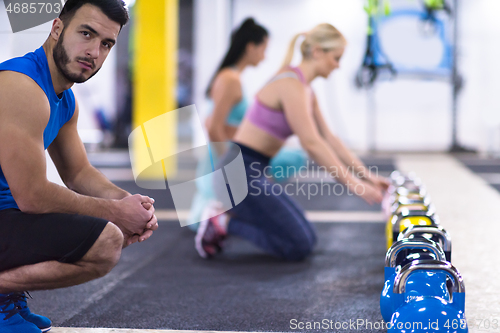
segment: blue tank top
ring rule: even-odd
[[[248,101],[244,95],[243,95],[241,100],[235,105],[234,105],[229,114],[226,121],[227,124],[236,127],[240,125],[244,117],[244,116],[249,104]],[[209,109],[210,109],[209,113],[211,114],[213,110],[213,102],[210,98],[209,103]]]
[[[21,73],[29,77],[35,81],[45,93],[50,104],[50,117],[43,134],[44,146],[45,150],[49,146],[56,137],[61,127],[72,118],[75,110],[75,100],[72,90],[68,89],[58,96],[55,92],[52,81],[44,49],[41,47],[34,52],[31,52],[22,57],[14,58],[0,64],[0,71],[8,70]],[[0,210],[11,208],[18,208],[0,166]]]

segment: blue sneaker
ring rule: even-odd
[[[0,332],[5,333],[41,333],[41,330],[35,325],[25,320],[19,313],[19,311],[12,300],[10,299],[11,294],[0,294]]]
[[[27,298],[25,292],[17,292],[11,294],[9,296],[12,301],[15,305],[21,316],[27,321],[35,325],[43,332],[48,332],[51,328],[51,321],[46,317],[32,313],[29,308],[27,304]],[[30,294],[27,291],[28,297],[32,298]]]

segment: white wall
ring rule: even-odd
[[[460,66],[466,80],[461,102],[461,116],[459,129],[465,142],[477,143],[483,150],[492,149],[500,151],[500,49],[500,24],[498,13],[500,9],[500,2],[496,0],[464,0],[461,5],[460,28],[461,41],[460,50]]]
[[[349,44],[338,71],[334,72],[327,80],[317,79],[313,84],[324,112],[333,130],[353,148],[364,150],[371,146],[369,139],[367,93],[354,87],[353,78],[361,63],[365,48],[367,18],[363,10],[364,0],[251,0],[235,0],[234,24],[238,25],[246,16],[252,16],[270,31],[271,37],[266,60],[256,68],[247,69],[243,77],[245,90],[250,97],[266,82],[279,67],[284,56],[289,42],[295,33],[308,30],[318,23],[325,22],[333,24],[347,37]],[[500,113],[496,111],[500,105],[496,92],[500,89],[500,83],[498,77],[500,48],[496,42],[500,35],[500,23],[495,16],[500,6],[497,0],[462,0],[460,14],[460,67],[466,81],[459,107],[459,139],[462,144],[485,150],[494,145],[500,151]],[[451,142],[451,87],[447,82],[433,81],[398,80],[379,83],[375,91],[376,119],[376,147],[381,150],[446,150]],[[196,2],[197,13],[196,20],[197,24],[195,42],[196,47],[195,90],[199,92],[205,87],[208,80],[207,73],[213,73],[225,50],[211,41],[229,38],[229,32],[215,29],[215,23],[221,18],[213,15],[215,0],[200,0]],[[197,105],[202,105],[202,95],[198,93],[194,97]],[[403,1],[412,4],[410,0]]]
[[[230,10],[230,0],[194,0],[194,25],[193,65],[194,63],[193,78],[194,85],[193,94],[193,98],[197,109],[198,115],[193,115],[193,122],[199,122],[198,117],[204,118],[207,112],[206,100],[204,96],[207,85],[215,70],[222,60],[224,53],[228,46],[230,31],[231,31],[230,22],[231,15]],[[193,140],[196,145],[202,142],[206,142],[205,134],[194,131],[193,134]]]

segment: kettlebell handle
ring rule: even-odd
[[[425,187],[422,184],[414,183],[414,186],[417,188],[411,189],[407,188],[404,184],[398,185],[394,188],[393,194],[401,196],[405,196],[411,194],[411,193],[416,194],[418,194],[424,197],[427,196],[427,191]]]
[[[432,210],[410,210],[407,212],[401,212],[394,216],[398,219],[396,220],[399,221],[405,218],[412,217],[426,217],[430,219],[435,225],[439,224],[436,220],[436,216],[434,206],[431,206]]]
[[[441,245],[431,240],[425,239],[420,239],[416,240],[410,239],[404,239],[394,243],[388,251],[386,255],[385,262],[385,267],[395,267],[396,263],[397,255],[403,250],[408,249],[424,249],[434,254],[437,259],[444,261],[446,257]]]
[[[393,287],[393,294],[404,294],[406,291],[406,283],[410,275],[419,270],[424,270],[435,271],[437,270],[446,272],[449,276],[453,278],[454,290],[459,293],[465,293],[465,288],[462,277],[457,269],[451,264],[449,262],[436,260],[416,260],[404,266],[401,270],[396,276]],[[450,301],[452,301],[452,294],[450,294]]]
[[[400,214],[403,215],[407,215],[411,213],[409,212],[418,212],[418,216],[422,216],[422,214],[425,214],[425,216],[429,217],[433,222],[437,224],[435,220],[436,212],[435,206],[431,203],[427,204],[424,202],[416,200],[409,200],[413,202],[407,203],[394,203],[391,207],[391,213],[392,215],[396,215]],[[426,208],[417,210],[405,210],[405,205],[411,205],[413,204],[418,204],[426,206]],[[399,210],[397,209],[400,209],[399,213],[395,213]]]
[[[409,210],[407,211],[403,211],[393,216],[391,221],[392,225],[392,229],[394,233],[399,234],[400,230],[399,230],[401,222],[403,219],[411,217],[424,217],[429,219],[432,223],[432,225],[440,225],[439,220],[437,216],[434,211],[413,210]]]
[[[439,235],[443,241],[443,251],[447,252],[451,251],[451,246],[452,242],[450,236],[443,227],[439,226],[429,226],[411,225],[404,231],[400,235],[401,239],[408,239],[410,235],[418,233],[427,233],[432,234]]]
[[[422,204],[428,206],[430,206],[432,201],[430,197],[427,195],[424,196],[424,197],[416,199],[412,199],[405,196],[401,196],[394,202],[394,206],[396,204]]]
[[[421,181],[420,178],[417,177],[415,172],[408,172],[406,175],[397,170],[394,170],[390,175],[389,177],[392,181],[397,183],[399,180],[399,182],[409,180],[407,181],[411,181],[418,182],[420,185]]]

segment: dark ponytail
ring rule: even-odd
[[[206,91],[206,96],[209,97],[213,82],[218,73],[224,68],[234,66],[243,56],[248,43],[253,43],[256,45],[263,43],[265,39],[269,35],[267,30],[262,26],[256,23],[253,18],[247,18],[240,26],[232,32],[230,46],[222,62],[210,81]]]

